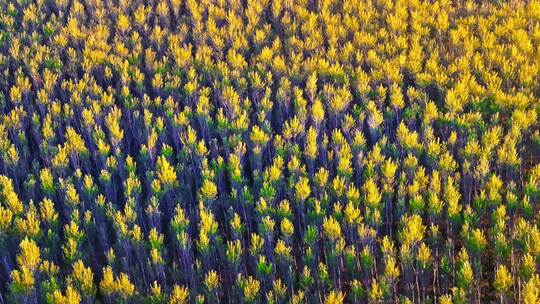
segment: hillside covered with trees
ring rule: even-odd
[[[0,303],[76,304],[81,303],[270,303],[441,303],[540,303],[540,1],[355,0],[0,0]]]

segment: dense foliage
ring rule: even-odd
[[[540,303],[540,122],[540,1],[343,0],[0,0],[0,303],[416,303]]]

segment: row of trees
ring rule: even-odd
[[[23,0],[0,2],[0,292],[0,303],[415,303],[540,303],[540,228],[539,224],[540,180],[539,148],[540,2],[478,3],[470,1],[304,0],[193,1]]]

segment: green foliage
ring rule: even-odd
[[[15,303],[439,303],[539,302],[538,259],[540,255],[539,203],[540,199],[540,98],[540,1],[523,1],[343,1],[267,0],[229,1],[191,0],[123,1],[56,0],[52,1],[0,1],[0,148],[0,295],[0,302]]]

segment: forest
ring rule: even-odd
[[[422,304],[540,303],[540,0],[483,1],[445,0],[0,0],[0,304],[129,304],[228,304],[303,304],[381,303]]]

